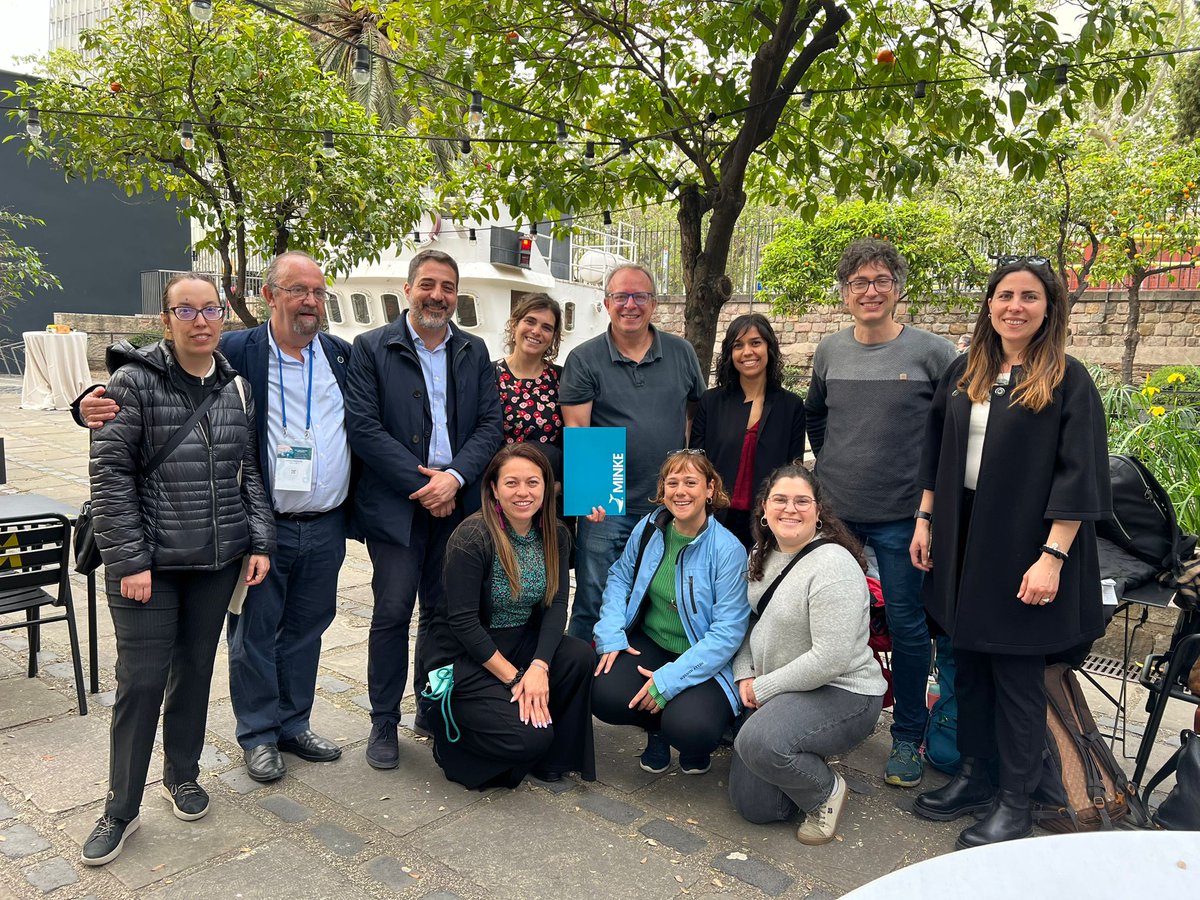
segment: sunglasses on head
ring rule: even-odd
[[[1039,255],[1003,255],[996,258],[996,263],[997,267],[1001,267],[1014,264],[1025,263],[1034,266],[1046,267],[1048,270],[1050,266],[1050,261],[1047,257]]]

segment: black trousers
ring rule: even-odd
[[[545,729],[522,723],[511,693],[493,674],[465,655],[455,660],[450,711],[461,734],[460,740],[450,743],[440,705],[422,700],[434,738],[435,758],[448,779],[473,789],[516,787],[532,769],[563,773],[577,770],[585,781],[595,781],[594,745],[590,704],[591,678],[596,659],[591,646],[565,634],[549,662],[549,710],[552,724]],[[518,627],[489,631],[500,653],[518,668],[527,668],[536,650],[538,632],[536,628]]]
[[[629,708],[630,702],[648,679],[637,670],[639,666],[651,671],[677,659],[678,655],[664,650],[638,628],[628,634],[630,645],[641,652],[638,656],[622,652],[616,659],[610,672],[594,677],[592,688],[592,712],[598,719],[613,725],[634,725],[648,732],[661,732],[665,739],[683,755],[692,757],[710,754],[717,746],[734,719],[733,708],[721,687],[714,678],[686,689],[670,700],[661,712],[653,713]]]
[[[956,665],[955,688],[959,707],[957,745],[961,756],[990,760],[999,758],[999,788],[1026,795],[1033,794],[1040,780],[1045,745],[1047,706],[1044,683],[1045,657],[1038,655],[1013,655],[986,653],[954,648]]]
[[[106,588],[116,639],[117,659],[116,668],[117,688],[110,729],[110,788],[104,814],[128,821],[137,815],[141,805],[161,706],[165,763],[163,779],[174,784],[197,780],[207,716],[210,687],[217,645],[241,564],[240,560],[218,571],[152,571],[152,596],[145,605],[120,596],[119,579],[107,578]]]
[[[397,722],[408,676],[410,627],[414,609],[419,597],[419,615],[414,658],[414,687],[423,687],[430,667],[425,657],[425,640],[434,609],[444,592],[442,573],[446,542],[461,519],[459,511],[446,518],[433,517],[421,506],[414,511],[410,540],[407,546],[370,539],[366,541],[373,568],[372,585],[374,605],[369,635],[367,676],[372,720]]]

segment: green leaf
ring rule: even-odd
[[[1013,124],[1018,126],[1023,119],[1026,109],[1026,98],[1023,92],[1014,90],[1009,93],[1009,108]]]

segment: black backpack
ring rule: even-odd
[[[1181,533],[1171,501],[1165,490],[1141,461],[1131,455],[1111,455],[1109,459],[1113,509],[1113,519],[1098,522],[1096,528],[1098,537],[1109,541],[1134,557],[1154,567],[1157,572],[1168,572],[1176,578],[1183,572],[1186,560],[1192,557],[1196,549],[1196,537]]]

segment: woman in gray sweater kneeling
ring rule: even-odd
[[[753,520],[755,543],[750,555],[748,599],[754,614],[751,629],[733,663],[734,676],[746,713],[735,743],[730,782],[730,799],[743,818],[756,823],[788,820],[799,811],[806,814],[796,836],[805,845],[825,844],[834,838],[847,793],[846,781],[825,763],[825,756],[847,752],[871,733],[880,715],[886,682],[868,646],[869,596],[861,547],[822,501],[814,476],[800,465],[788,465],[773,472],[757,502]],[[769,705],[769,715],[755,714]]]

